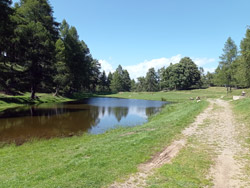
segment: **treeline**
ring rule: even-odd
[[[222,54],[220,57],[220,61],[218,66],[214,73],[209,73],[206,75],[208,83],[212,86],[216,85],[217,86],[224,86],[231,89],[232,87],[239,88],[243,88],[250,87],[250,29],[249,27],[246,31],[245,38],[243,38],[240,44],[240,51],[239,51],[237,46],[230,36],[225,43]]]
[[[101,67],[99,61],[93,58],[88,47],[84,41],[80,40],[76,28],[70,25],[64,20],[60,23],[56,22],[53,16],[53,10],[48,1],[49,0],[21,0],[12,7],[11,0],[0,0],[0,91],[10,94],[16,94],[24,92],[31,92],[31,99],[36,98],[36,92],[51,92],[57,95],[71,95],[78,92],[100,92],[147,91],[149,92],[167,90],[178,90],[207,87],[216,85],[221,86],[250,87],[250,29],[247,29],[246,36],[242,41],[240,47],[240,54],[234,41],[230,38],[226,41],[218,68],[216,69],[215,73],[208,73],[205,75],[203,69],[198,67],[189,57],[182,58],[180,62],[157,70],[150,68],[145,77],[139,77],[136,81],[130,78],[128,71],[124,69],[119,65],[115,72],[107,75],[105,71],[101,72]]]
[[[197,88],[205,87],[206,85],[205,77],[204,72],[202,68],[198,68],[196,64],[188,57],[185,57],[180,60],[180,62],[175,64],[171,64],[166,68],[164,67],[156,71],[154,68],[150,68],[147,73],[145,77],[138,77],[136,82],[133,78],[131,81],[128,73],[125,69],[124,71],[120,65],[112,76],[113,80],[111,80],[111,85],[110,87],[111,91],[136,91],[141,92],[143,91],[150,92],[166,90],[179,90]]]
[[[80,40],[76,28],[68,24],[64,19],[62,23],[57,23],[54,18],[52,8],[47,0],[22,0],[11,7],[11,0],[0,0],[0,87],[0,91],[12,94],[22,92],[31,91],[31,97],[36,99],[35,92],[54,92],[55,95],[60,94],[69,95],[75,92],[86,91],[95,91],[98,84],[100,84],[100,65],[98,61],[91,56],[90,51],[84,41]]]

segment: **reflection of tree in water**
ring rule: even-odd
[[[113,107],[112,110],[112,112],[115,116],[119,123],[120,121],[122,118],[122,117],[126,117],[128,114],[128,110],[129,112],[128,107]]]
[[[88,130],[92,126],[96,126],[99,122],[99,108],[93,106],[86,109],[73,109],[65,108],[37,109],[33,107],[29,108],[26,113],[31,113],[30,116],[18,117],[12,118],[8,118],[0,119],[0,142],[11,142],[22,143],[30,139],[35,138],[49,138],[54,137],[69,136],[78,135]],[[26,112],[22,112],[23,116]]]
[[[160,108],[152,107],[148,107],[150,108],[146,108],[146,114],[148,118],[152,115],[158,112],[159,112]]]
[[[4,111],[0,112],[0,142],[13,142],[22,143],[29,140],[33,138],[43,138],[60,137],[78,135],[88,131],[92,127],[99,125],[101,118],[108,116],[116,116],[117,121],[111,118],[114,123],[120,122],[122,118],[126,118],[130,110],[132,114],[145,116],[145,112],[148,117],[154,114],[161,109],[156,107],[152,107],[144,108],[143,106],[115,107],[106,105],[102,106],[94,106],[86,104],[72,104],[52,105],[31,106],[21,108],[11,109]]]

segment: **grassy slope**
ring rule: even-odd
[[[138,94],[141,98],[148,99],[156,99],[161,100],[162,95],[167,96],[171,95],[173,99],[180,99],[183,103],[172,104],[165,107],[162,112],[152,117],[149,122],[141,126],[129,128],[121,128],[109,131],[104,134],[98,135],[85,135],[77,137],[39,141],[28,143],[18,147],[14,146],[6,146],[0,149],[0,187],[101,187],[109,184],[118,179],[122,179],[127,175],[137,170],[137,165],[148,160],[152,154],[160,150],[166,145],[170,143],[181,131],[185,127],[193,121],[196,115],[200,113],[207,105],[206,100],[199,103],[187,100],[191,94],[193,98],[199,93],[200,96],[207,96],[208,91],[212,97],[214,96],[210,90],[203,93],[199,91],[193,95],[192,91],[181,92],[178,97],[176,93],[158,93],[147,95],[146,93]],[[222,91],[219,91],[217,95],[221,95]]]

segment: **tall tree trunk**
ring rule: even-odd
[[[59,87],[57,85],[55,93],[54,92],[53,96],[58,96],[59,94]]]
[[[31,91],[31,99],[34,100],[36,98],[35,93],[36,93],[35,88],[34,84],[33,86],[32,84]]]

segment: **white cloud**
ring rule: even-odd
[[[209,68],[204,68],[204,72],[207,73],[208,72],[212,73],[215,72],[216,67],[213,67]]]
[[[103,70],[108,74],[110,72],[114,72],[115,71],[112,66],[108,61],[104,60],[99,60],[99,63],[101,64],[101,68],[102,72]]]
[[[170,65],[170,63],[172,63],[174,64],[179,62],[181,58],[181,55],[179,54],[170,58],[168,58],[162,57],[164,58],[155,59],[149,60],[151,61],[145,60],[144,62],[134,65],[129,66],[125,66],[124,69],[127,69],[130,75],[131,79],[135,79],[141,76],[145,76],[148,70],[148,69],[153,68],[157,71],[159,69],[165,66],[166,67]]]
[[[216,60],[213,58],[191,58],[196,64],[198,67],[203,67],[203,66],[208,64],[211,63],[215,62]]]
[[[165,66],[166,67],[167,67],[172,63],[174,64],[179,62],[183,56],[180,54],[176,55],[169,58],[163,57],[158,59],[146,60],[143,62],[133,65],[127,66],[123,66],[124,69],[128,70],[128,71],[130,75],[131,79],[135,79],[141,76],[145,76],[148,70],[148,69],[153,68],[157,71],[159,69]],[[212,58],[191,58],[197,65],[198,67],[202,66],[203,67],[205,72],[209,71],[210,72],[214,72],[215,68],[214,68],[208,65],[214,64],[216,60]],[[99,60],[100,63],[102,67],[102,70],[105,70],[106,73],[110,72],[114,72],[115,70],[109,62],[105,60]],[[206,68],[209,67],[211,68]]]

